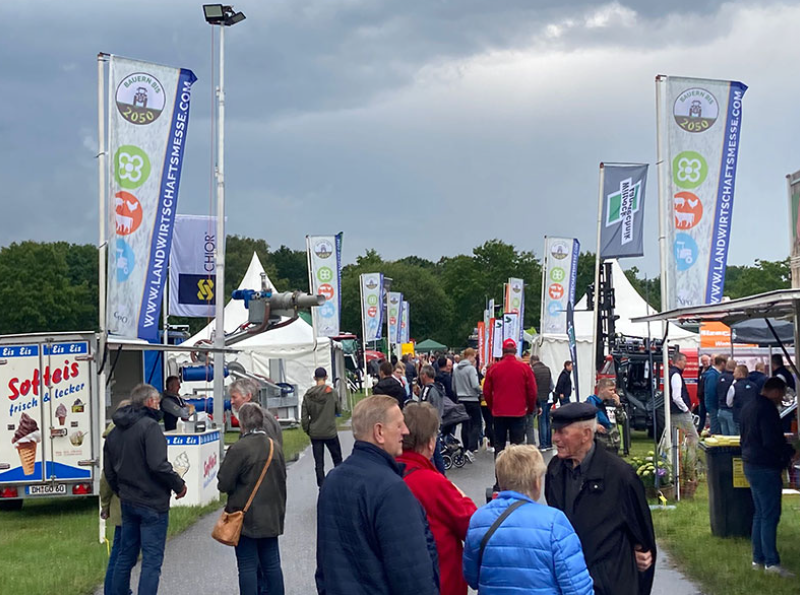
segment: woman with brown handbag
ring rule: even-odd
[[[238,416],[242,432],[241,439],[230,447],[218,473],[218,489],[228,494],[226,512],[244,511],[241,535],[235,548],[238,568],[240,594],[245,595],[256,595],[263,590],[273,595],[284,595],[284,585],[279,552],[278,536],[283,533],[286,501],[286,469],[281,447],[262,430],[265,412],[258,404],[246,403],[240,408]]]

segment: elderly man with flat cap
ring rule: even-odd
[[[564,512],[581,540],[587,565],[593,580],[596,595],[647,595],[651,592],[655,566],[656,546],[653,526],[643,484],[630,465],[605,449],[596,445],[595,439],[598,409],[589,403],[571,403],[564,406],[552,413],[553,443],[557,448],[557,456],[552,459],[548,467],[545,485],[547,503]]]

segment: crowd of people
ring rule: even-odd
[[[471,348],[456,356],[410,358],[381,363],[374,395],[361,400],[352,411],[353,451],[343,459],[337,431],[338,399],[321,367],[314,372],[315,385],[304,396],[299,423],[311,439],[318,493],[315,586],[322,595],[382,594],[466,595],[469,585],[481,594],[537,593],[640,595],[651,593],[657,552],[653,526],[643,484],[631,466],[618,456],[619,436],[615,414],[620,402],[613,379],[603,379],[587,402],[571,403],[570,361],[565,364],[555,384],[551,370],[535,356],[519,358],[514,340],[504,341],[502,358],[482,370]],[[162,396],[150,385],[139,385],[115,413],[106,434],[102,514],[114,520],[115,532],[104,592],[125,595],[130,592],[130,572],[142,552],[139,594],[157,592],[166,536],[170,497],[182,498],[188,489],[167,460],[166,445],[160,425]],[[218,489],[227,495],[226,511],[246,510],[241,536],[235,548],[241,594],[284,593],[279,544],[286,510],[286,472],[280,426],[272,415],[253,402],[258,387],[244,378],[230,384],[230,398],[241,428],[241,438],[230,447],[218,471]],[[781,475],[793,453],[784,440],[777,408],[792,376],[773,361],[773,378],[760,377],[718,355],[702,361],[702,396],[712,429],[741,430],[744,468],[757,510],[753,524],[753,567],[784,575],[775,543],[780,515]],[[458,419],[465,451],[474,456],[482,445],[495,453],[494,499],[480,508],[447,477],[441,461],[443,433],[454,433],[450,419]],[[691,441],[696,435],[684,379],[685,357],[677,353],[669,370],[674,425]],[[325,474],[324,449],[329,451],[334,468]],[[166,399],[176,392],[173,380],[168,378]],[[542,454],[554,446],[556,451],[547,465]]]

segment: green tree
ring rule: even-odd
[[[779,289],[788,289],[791,285],[790,258],[779,261],[769,261],[756,259],[754,266],[728,266],[726,271],[725,290],[725,295],[733,299]]]
[[[309,291],[308,262],[307,254],[306,250],[293,250],[283,244],[278,250],[269,253],[266,265],[268,263],[275,268],[277,278],[273,281],[281,291]]]

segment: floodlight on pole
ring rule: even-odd
[[[217,177],[216,268],[214,345],[217,349],[214,359],[213,395],[214,393],[213,410],[214,420],[221,431],[224,431],[224,355],[222,350],[225,346],[224,313],[225,301],[225,211],[224,202],[225,198],[224,175],[224,128],[225,104],[224,81],[224,29],[245,19],[245,15],[240,12],[234,12],[232,7],[220,4],[203,5],[204,19],[213,26],[220,26],[219,51],[219,83],[217,92],[218,102],[218,140],[216,177]],[[224,441],[220,439],[220,456],[224,456]]]

